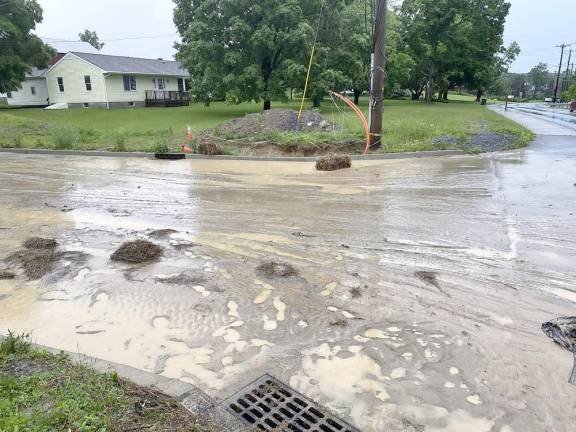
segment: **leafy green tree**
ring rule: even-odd
[[[190,2],[177,1],[174,17],[183,41],[178,45],[177,57],[191,73],[193,90],[200,99],[209,100],[215,96],[225,96],[230,103],[239,103],[245,101],[263,101],[264,110],[270,109],[272,100],[285,100],[288,83],[287,71],[297,63],[303,64],[313,37],[313,29],[310,21],[318,16],[321,0],[263,0],[256,2],[249,0],[231,0],[225,1],[199,0]]]
[[[42,22],[42,10],[36,0],[5,0],[0,5],[0,93],[17,90],[33,66],[40,68],[45,68],[55,53],[52,49],[45,44],[36,36],[31,33],[38,23]]]
[[[533,86],[533,97],[535,97],[537,93],[544,88],[546,84],[550,81],[550,73],[548,69],[548,65],[544,63],[540,62],[530,70],[529,75],[531,81]]]
[[[88,43],[98,50],[100,50],[104,47],[105,43],[101,42],[100,41],[98,36],[96,32],[86,29],[84,32],[79,34],[79,36],[80,40]]]

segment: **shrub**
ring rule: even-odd
[[[125,152],[126,150],[126,145],[125,147],[126,139],[126,134],[125,130],[121,129],[117,129],[113,131],[114,151],[119,152]]]
[[[203,142],[198,144],[197,149],[197,153],[205,155],[209,155],[211,156],[218,155],[222,155],[224,154],[224,150],[223,146],[217,143],[213,143],[211,142],[207,143]]]
[[[168,153],[170,152],[170,148],[168,145],[161,143],[157,143],[153,146],[152,151],[152,152],[157,153]]]
[[[56,149],[72,149],[79,140],[80,138],[80,134],[77,128],[71,125],[66,125],[62,126],[57,126],[52,129],[52,138],[54,145]]]

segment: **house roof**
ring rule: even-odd
[[[26,78],[40,78],[42,75],[46,70],[47,69],[39,69],[35,67],[32,67],[30,73],[29,72],[26,76]]]
[[[126,73],[152,75],[185,76],[190,74],[182,68],[180,63],[176,61],[170,61],[158,59],[150,59],[89,53],[73,52],[71,53],[109,73]]]
[[[96,54],[100,52],[94,47],[87,42],[79,41],[64,41],[51,39],[47,38],[43,38],[44,42],[53,48],[60,54],[65,54],[69,52],[78,52]]]

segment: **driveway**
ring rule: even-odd
[[[87,253],[87,260],[62,262],[41,281],[0,281],[0,330],[31,331],[36,342],[129,365],[193,383],[215,398],[224,398],[265,373],[271,373],[367,432],[388,430],[482,432],[575,432],[576,388],[567,383],[574,357],[551,342],[540,330],[542,321],[574,313],[576,301],[576,137],[540,137],[528,150],[493,155],[359,162],[350,170],[319,174],[310,163],[211,161],[160,162],[149,160],[36,156],[0,154],[0,259],[17,249],[22,241],[34,235],[56,238],[65,250]],[[151,238],[165,249],[162,260],[152,265],[132,266],[111,263],[108,256],[126,239]],[[256,270],[261,262],[271,259],[292,264],[299,275],[269,278]]]

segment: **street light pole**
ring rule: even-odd
[[[385,71],[385,42],[386,30],[387,8],[387,0],[375,0],[376,3],[374,25],[373,56],[373,64],[371,70],[370,117],[370,141],[372,149],[377,149],[381,147],[381,142],[383,119],[383,98]]]

